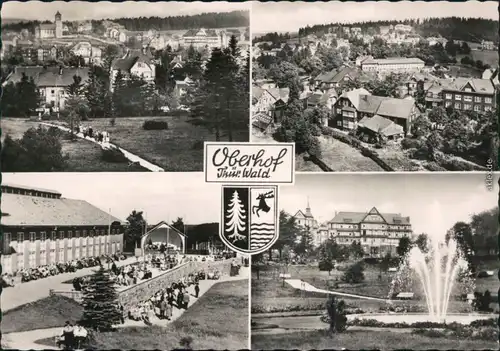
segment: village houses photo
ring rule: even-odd
[[[203,167],[203,141],[249,141],[249,5],[217,2],[203,4],[177,3],[152,4],[148,3],[112,3],[108,4],[76,2],[22,2],[11,1],[2,6],[2,108],[2,169],[7,172],[62,171],[201,171]],[[45,155],[40,157],[42,147]]]
[[[296,171],[478,171],[497,168],[498,151],[497,102],[499,83],[498,60],[498,14],[496,2],[476,2],[475,12],[468,11],[471,2],[450,5],[399,2],[395,3],[369,3],[373,11],[363,11],[364,4],[337,2],[308,4],[304,3],[254,3],[252,11],[252,141],[296,142]],[[271,14],[276,14],[277,21],[269,21]],[[441,11],[432,11],[439,6]],[[319,8],[322,16],[316,15]]]

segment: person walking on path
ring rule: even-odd
[[[199,284],[197,281],[194,288],[195,292],[195,298],[198,298],[200,290]]]

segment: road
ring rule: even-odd
[[[137,163],[150,171],[155,172],[164,172],[164,169],[147,161],[144,159],[122,148],[109,142],[105,143],[100,143],[96,141],[96,140],[92,138],[86,137],[81,133],[75,133],[75,136],[95,143],[99,145],[103,148],[115,148],[119,149],[130,162]],[[45,125],[49,127],[54,127],[66,132],[72,132],[69,128],[62,126],[49,123],[45,122],[41,122],[40,124]]]
[[[55,346],[52,347],[35,343],[35,341],[48,338],[54,338],[61,334],[62,326],[58,328],[39,329],[25,332],[2,334],[2,346],[12,349],[27,350],[29,349],[38,350],[46,349],[51,350],[58,350]],[[239,275],[234,277],[227,276],[223,276],[218,280],[202,280],[199,285],[200,289],[199,297],[197,298],[191,295],[190,303],[190,307],[214,285],[218,283],[223,282],[249,279],[249,267],[241,267]],[[153,324],[165,327],[169,324],[178,319],[187,310],[174,308],[172,317],[170,321],[166,320],[161,320],[155,317],[152,321]],[[148,327],[142,322],[129,320],[127,319],[124,324],[116,326],[119,328],[128,327]],[[187,291],[193,294],[194,294],[194,291]]]

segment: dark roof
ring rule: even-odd
[[[56,198],[58,199],[3,193],[1,206],[2,214],[2,225],[9,226],[77,226],[108,225],[112,222],[117,221],[121,223],[124,222],[115,217],[83,200],[79,200],[63,198]]]
[[[7,82],[17,83],[21,80],[23,73],[29,77],[33,78],[37,86],[42,87],[48,86],[49,87],[65,87],[71,85],[73,82],[74,75],[82,77],[82,83],[89,79],[89,67],[75,68],[74,67],[68,68],[64,68],[60,71],[60,67],[55,67],[29,66],[24,67],[16,67],[14,73],[8,78]]]
[[[263,113],[259,113],[255,115],[254,115],[252,119],[252,126],[262,132],[266,130],[270,125],[272,122],[272,117],[267,115]]]
[[[49,30],[47,29],[55,30],[56,27],[55,24],[40,24],[40,29],[43,30]]]
[[[414,100],[410,99],[399,99],[395,98],[385,97],[370,95],[359,95],[359,102],[358,111],[366,113],[374,114],[378,114],[382,116],[391,117],[403,118],[405,119],[409,117],[413,108],[415,104]]]
[[[124,57],[114,60],[112,64],[112,68],[116,70],[120,70],[125,73],[130,71],[131,68],[138,62],[142,62],[150,66],[152,63],[151,58],[148,54],[144,54],[141,50],[130,50]]]
[[[361,223],[369,213],[375,214],[371,211],[368,212],[340,212],[336,213],[335,217],[329,222],[333,223]],[[389,213],[377,213],[381,215],[388,224],[410,224],[410,218],[401,216],[401,214]]]

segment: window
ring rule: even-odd
[[[452,94],[446,94],[446,99],[450,99],[451,101],[452,98]]]
[[[18,232],[17,235],[17,241],[18,243],[22,243],[24,240],[24,232]]]
[[[35,242],[36,238],[36,233],[34,232],[30,232],[30,242]]]
[[[472,107],[471,104],[464,104],[464,110],[471,110]]]
[[[80,237],[80,231],[76,230],[78,231],[75,231],[75,237],[78,238]]]
[[[10,244],[12,239],[12,234],[10,233],[3,233],[3,253],[8,253],[10,248]]]
[[[51,233],[51,240],[55,241],[56,239],[56,233],[57,232],[53,231]]]
[[[464,101],[468,102],[472,102],[472,96],[466,95],[464,97]]]
[[[480,96],[476,96],[474,99],[475,102],[482,102],[482,98]]]
[[[464,89],[464,91],[469,92],[471,92],[471,88],[468,87]]]
[[[485,97],[485,103],[491,104],[492,102],[492,98],[488,97]]]
[[[445,107],[450,107],[452,104],[453,103],[448,101],[445,103]]]
[[[458,94],[455,94],[455,100],[461,100],[462,98],[462,96]]]
[[[59,231],[59,239],[62,240],[64,239],[64,231]]]
[[[95,235],[95,231],[94,230],[90,230],[90,237],[94,237]]]
[[[337,126],[342,127],[342,121],[340,120],[337,121]]]
[[[72,231],[68,231],[68,237],[70,240],[73,236],[73,232]]]
[[[492,109],[492,107],[490,106],[485,106],[484,109],[486,111],[491,111]]]
[[[459,103],[455,103],[454,108],[456,109],[460,109],[461,108],[461,104]]]
[[[42,231],[44,232],[39,233],[41,234],[40,240],[43,242],[47,241],[46,240],[46,232]]]
[[[480,110],[480,105],[474,105],[474,111],[479,112]]]
[[[52,96],[53,95],[55,94],[55,90],[53,88],[51,91]]]
[[[87,236],[87,230],[83,230],[82,234],[84,238],[85,237]]]

